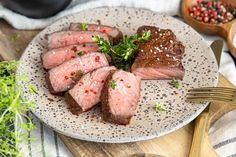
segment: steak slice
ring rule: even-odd
[[[105,33],[112,37],[114,45],[115,44],[117,44],[122,40],[123,36],[122,32],[118,29],[119,28],[104,25],[90,24],[86,24],[88,25],[87,30],[90,31],[97,31]],[[75,31],[79,31],[83,30],[81,28],[82,23],[71,23],[69,29]]]
[[[98,31],[60,31],[62,32],[57,32],[50,34],[47,36],[48,40],[48,48],[51,49],[62,47],[75,44],[81,44],[93,42],[92,37],[94,35],[98,35],[106,40],[112,41],[111,37],[109,37],[106,33],[102,33]]]
[[[54,94],[63,92],[68,90],[73,87],[74,84],[80,79],[82,75],[101,67],[107,66],[110,64],[109,63],[104,53],[93,52],[95,53],[84,54],[86,55],[84,55],[68,61],[56,67],[49,70],[46,79],[48,82],[48,84],[50,92]]]
[[[181,62],[182,56],[184,52],[184,47],[182,43],[178,41],[175,35],[171,30],[167,29],[162,29],[152,26],[143,26],[138,29],[137,33],[140,34],[144,31],[151,31],[151,36],[149,41],[145,42],[141,42],[137,43],[139,47],[137,56],[131,68],[131,72],[139,76],[143,79],[182,79],[184,75],[184,68]]]
[[[105,81],[111,70],[117,69],[113,66],[106,66],[108,67],[103,67],[98,69],[83,76],[75,86],[66,93],[65,97],[70,109],[73,114],[78,115],[82,112],[88,111],[90,109],[100,102],[101,91],[102,91]]]
[[[104,87],[102,91],[101,99],[102,105],[102,115],[104,120],[113,123],[125,125],[129,124],[130,121],[135,112],[139,100],[140,94],[140,82],[141,82],[140,78],[129,72],[128,72],[121,70],[117,70],[119,71],[111,71],[109,76],[108,77]]]
[[[85,54],[92,52],[97,52],[99,49],[98,45],[94,43],[86,43],[88,44],[74,45],[70,45],[65,47],[53,49],[46,52],[42,54],[41,58],[42,60],[43,67],[46,69],[50,69],[63,63],[64,62],[72,59],[82,55]]]

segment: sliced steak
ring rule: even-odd
[[[63,92],[68,90],[73,87],[73,86],[81,77],[81,75],[85,74],[91,71],[101,67],[107,66],[109,65],[108,61],[106,57],[103,53],[99,53],[96,52],[87,54],[84,55],[68,61],[56,67],[49,70],[48,73],[46,80],[48,81],[49,88],[50,92],[54,94]]]
[[[114,45],[115,44],[117,44],[122,40],[123,36],[122,32],[118,29],[119,28],[104,25],[90,24],[86,24],[88,25],[87,30],[90,31],[97,31],[105,33],[112,37]],[[79,31],[83,30],[81,28],[82,23],[71,23],[69,29],[75,31]]]
[[[82,55],[85,54],[92,52],[97,52],[99,49],[98,45],[94,43],[87,43],[89,44],[74,45],[70,45],[65,47],[53,49],[46,52],[42,54],[41,59],[42,59],[43,67],[46,69],[50,69],[63,63],[64,62],[72,59]]]
[[[114,123],[119,124],[125,125],[129,123],[132,117],[135,113],[136,108],[139,100],[140,94],[140,78],[129,72],[123,71],[124,70],[120,70],[116,71],[111,71],[109,76],[108,77],[104,87],[102,91],[101,99],[102,105],[102,111],[103,119],[106,121]]]
[[[182,79],[184,75],[184,68],[181,62],[182,56],[184,52],[184,47],[182,43],[178,41],[175,35],[171,30],[167,29],[162,29],[152,26],[143,26],[138,29],[137,33],[140,34],[144,31],[151,31],[151,36],[149,41],[145,42],[141,42],[137,43],[139,47],[138,51],[138,55],[135,60],[131,68],[131,72],[139,76],[143,79]]]
[[[82,112],[84,112],[90,109],[100,102],[101,91],[102,91],[105,81],[111,70],[117,69],[113,66],[106,66],[108,67],[103,67],[98,69],[83,76],[75,86],[70,90],[66,93],[66,100],[68,103],[70,109],[73,114],[78,115]]]
[[[94,35],[98,35],[106,40],[112,41],[111,37],[109,37],[106,33],[102,33],[98,31],[60,31],[62,32],[57,32],[50,34],[47,36],[48,40],[48,48],[51,49],[62,47],[75,44],[81,44],[93,42],[92,37]]]
[[[90,24],[88,24],[88,26],[87,30],[90,31],[97,31],[108,34],[108,35],[112,37],[113,43],[113,44],[117,44],[122,40],[123,36],[122,32],[118,29],[119,28],[104,25]],[[82,30],[81,28],[81,24],[83,23],[71,23],[69,29],[73,31],[80,31]]]

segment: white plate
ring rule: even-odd
[[[72,137],[89,141],[116,143],[137,141],[149,139],[160,136],[175,130],[187,124],[203,111],[207,104],[193,104],[185,102],[185,97],[187,90],[194,87],[211,86],[216,86],[218,79],[218,74],[216,60],[211,50],[200,35],[189,26],[180,21],[168,16],[159,14],[154,12],[142,9],[126,8],[119,7],[115,8],[98,8],[85,11],[63,18],[45,29],[36,36],[28,46],[21,58],[22,63],[16,72],[19,74],[27,73],[31,83],[37,87],[38,94],[30,95],[25,84],[22,83],[23,96],[29,99],[30,97],[37,102],[36,110],[32,111],[39,119],[57,131],[61,133]],[[153,25],[162,28],[169,28],[175,33],[177,37],[186,47],[183,59],[183,65],[186,71],[184,78],[182,82],[182,87],[178,90],[170,86],[167,81],[160,81],[156,80],[148,81],[142,81],[141,86],[141,96],[136,113],[132,120],[130,125],[125,126],[112,124],[102,121],[99,106],[90,111],[77,116],[73,115],[68,109],[63,97],[50,95],[45,80],[45,72],[41,64],[40,54],[47,50],[47,41],[44,35],[50,33],[57,31],[66,30],[71,22],[76,22],[97,23],[97,20],[100,20],[102,24],[118,27],[124,34],[131,34],[135,33],[138,27],[144,25]],[[154,102],[163,103],[167,110],[166,112],[156,112],[154,109]],[[174,95],[176,90],[180,95]],[[48,100],[53,98],[53,101]]]

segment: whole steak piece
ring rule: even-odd
[[[125,125],[129,124],[132,117],[135,113],[139,99],[140,95],[140,85],[141,79],[133,74],[122,70],[117,70],[119,71],[111,71],[110,74],[107,79],[101,95],[102,109],[102,116],[104,120],[113,123]]]
[[[184,68],[181,62],[182,57],[185,48],[181,42],[177,40],[176,36],[171,30],[167,29],[162,29],[152,26],[142,26],[138,28],[137,34],[141,34],[144,31],[151,31],[151,36],[149,41],[145,42],[141,42],[137,43],[139,47],[137,56],[131,68],[131,72],[139,76],[143,79],[182,79],[184,75]]]
[[[42,54],[41,56],[43,67],[46,69],[50,69],[55,67],[67,61],[77,57],[91,52],[95,52],[99,51],[99,48],[97,44],[93,43],[89,43],[85,44],[75,45],[71,45],[64,47],[60,48],[52,49]]]
[[[61,31],[59,32],[55,32],[46,36],[48,40],[48,48],[51,49],[68,46],[68,45],[79,44],[89,43],[94,42],[92,39],[93,34],[94,35],[97,35],[105,39],[105,40],[112,41],[111,37],[104,33],[97,31]]]
[[[85,74],[74,87],[67,92],[65,96],[67,103],[68,104],[70,109],[73,114],[78,115],[82,112],[88,111],[90,109],[100,102],[101,91],[102,91],[105,81],[111,70],[115,70],[117,69],[113,66],[107,66],[98,69],[92,72]]]
[[[46,81],[47,81],[50,92],[54,94],[60,93],[68,90],[74,86],[76,82],[80,79],[82,75],[99,68],[110,65],[106,57],[103,53],[94,52],[94,53],[85,54],[85,55],[76,58],[68,61],[56,67],[49,70],[46,76]]]
[[[92,24],[87,24],[87,30],[90,31],[97,31],[105,33],[112,37],[113,41],[113,44],[117,44],[122,40],[123,36],[122,32],[118,29],[119,28],[104,25]],[[81,30],[82,23],[71,23],[69,29],[75,31],[81,31],[82,29]]]

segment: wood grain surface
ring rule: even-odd
[[[75,157],[140,157],[153,157],[157,156],[176,157],[188,157],[192,139],[194,122],[192,122],[187,125],[173,132],[163,136],[149,140],[144,141],[127,143],[119,144],[111,144],[90,142],[79,140],[73,139],[60,134],[58,135],[61,139],[66,145]],[[0,19],[0,59],[3,60],[19,59],[24,50],[32,39],[40,30],[31,31],[17,30],[14,29],[4,21]],[[210,111],[208,124],[206,129],[203,147],[204,148],[200,154],[201,157],[213,157],[217,156],[210,143],[208,139],[208,128],[220,117],[224,114],[234,109],[235,107],[225,103],[214,102],[210,107]],[[220,74],[219,86],[228,87],[232,87],[234,86],[221,75]]]

